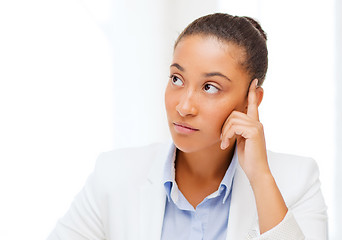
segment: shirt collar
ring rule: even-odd
[[[167,195],[169,202],[171,199],[171,191],[173,183],[175,183],[175,167],[174,167],[176,152],[176,148],[174,144],[172,143],[168,153],[164,168],[163,181],[164,185]]]
[[[174,144],[172,143],[168,153],[164,168],[163,181],[166,193],[169,201],[171,200],[171,196],[172,194],[172,199],[178,199],[178,194],[173,185],[177,185],[175,179],[175,166],[174,166],[176,154],[176,148]],[[218,190],[220,194],[224,191],[224,194],[223,203],[225,203],[231,191],[233,180],[237,166],[238,160],[237,152],[237,148],[235,146],[234,154],[231,162],[221,182]]]
[[[222,189],[222,186],[225,190],[225,195],[223,199],[223,202],[224,204],[227,199],[231,190],[233,182],[233,180],[237,166],[238,161],[237,148],[236,146],[235,148],[232,160],[221,182],[219,190],[220,189]]]

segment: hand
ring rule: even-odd
[[[258,109],[257,88],[258,79],[254,79],[250,86],[248,94],[248,100],[247,113],[237,112],[239,111],[233,111],[229,116],[224,124],[222,131],[222,137],[221,148],[224,149],[228,147],[230,138],[236,137],[239,163],[247,176],[251,184],[260,177],[271,173],[270,172],[267,160],[266,147],[264,135],[263,126],[259,121]]]
[[[258,112],[257,85],[257,78],[251,84],[248,95],[248,99],[247,114],[236,111],[232,112],[223,126],[221,148],[224,149],[228,147],[229,139],[236,137],[238,156],[240,165],[248,178],[253,190],[258,214],[260,233],[263,233],[271,229],[280,223],[286,214],[288,210],[281,193],[278,188],[269,168],[267,158],[265,141],[263,127],[259,120]]]

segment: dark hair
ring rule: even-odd
[[[268,52],[266,44],[267,36],[257,21],[249,17],[232,16],[232,15],[221,13],[215,13],[197,19],[188,25],[179,36],[176,41],[174,47],[175,49],[180,40],[184,38],[184,37],[197,34],[217,37],[220,40],[233,43],[245,50],[245,58],[242,65],[251,76],[251,81],[256,78],[258,79],[258,85],[260,86],[263,82],[265,78],[268,66]]]

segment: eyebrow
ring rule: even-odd
[[[226,76],[223,74],[219,72],[213,72],[209,73],[205,73],[204,76],[207,77],[217,76],[222,77],[231,82],[231,79],[230,79]],[[177,63],[172,63],[174,64],[170,65],[170,67],[175,67],[180,70],[180,71],[185,72],[185,69]]]
[[[226,76],[223,74],[219,72],[211,72],[213,73],[208,73],[204,74],[205,76],[206,77],[219,76],[224,78],[228,80],[229,81],[231,81],[231,79],[230,79]]]
[[[183,67],[181,67],[178,63],[174,63],[169,67],[175,67],[181,71],[185,72],[183,71],[185,71]]]

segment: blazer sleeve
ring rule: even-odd
[[[90,240],[101,240],[105,239],[102,221],[101,222],[100,211],[97,201],[98,188],[97,179],[95,171],[88,178],[85,185],[79,194],[75,198],[68,211],[57,223],[54,230],[50,234],[47,240]]]
[[[248,239],[255,240],[328,240],[327,214],[326,210],[327,210],[322,193],[320,188],[319,173],[318,167],[316,163],[313,159],[307,159],[304,166],[306,170],[301,171],[303,174],[298,177],[296,181],[301,188],[296,197],[294,202],[288,205],[288,211],[282,222],[270,230],[258,236],[249,236]],[[298,186],[292,186],[292,189],[296,189]]]

